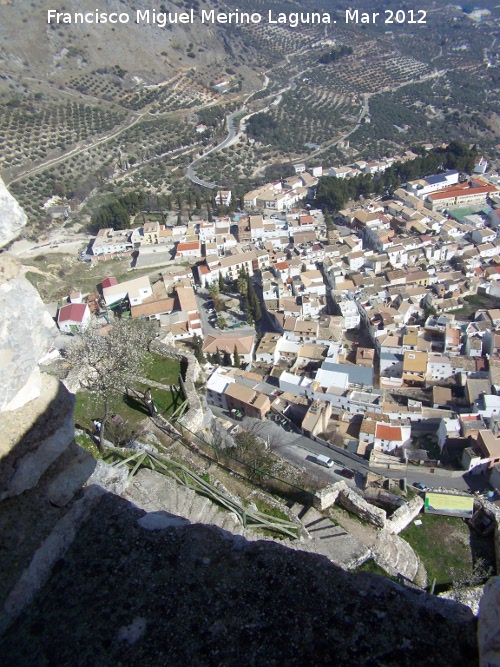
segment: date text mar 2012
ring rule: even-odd
[[[347,9],[345,12],[345,22],[356,24],[376,24],[380,23],[387,24],[426,24],[426,11],[422,10],[385,10],[382,12],[363,12],[357,9]]]

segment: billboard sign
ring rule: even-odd
[[[449,494],[445,493],[427,492],[425,496],[424,511],[429,514],[438,514],[448,516],[463,518],[472,518],[474,507],[474,498],[471,496]]]

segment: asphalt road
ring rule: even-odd
[[[369,471],[389,478],[398,479],[405,478],[408,485],[412,485],[416,482],[422,482],[431,489],[440,487],[462,491],[475,490],[481,491],[489,487],[486,479],[466,474],[451,477],[437,468],[433,474],[428,468],[409,466],[403,470],[388,470],[368,465],[368,462],[348,452],[332,446],[328,447],[312,439],[281,427],[270,420],[266,420],[260,423],[259,436],[265,439],[269,436],[270,448],[283,459],[297,466],[305,472],[325,481],[335,481],[344,480],[351,486],[363,488],[366,475]],[[316,463],[316,457],[320,454],[329,457],[339,464],[330,469],[324,468]],[[339,475],[334,471],[339,470],[340,466],[347,468],[355,472],[355,479],[351,480]],[[211,405],[212,411],[218,416],[240,423],[231,419],[225,410]],[[257,421],[244,418],[243,425]]]
[[[234,125],[234,118],[244,110],[240,109],[226,116],[226,118],[228,133],[225,139],[216,146],[211,148],[205,153],[190,164],[187,169],[187,176],[195,184],[211,189],[219,187],[217,184],[206,181],[200,178],[196,174],[196,168],[206,157],[214,152],[220,151],[234,143],[238,138],[238,132]]]

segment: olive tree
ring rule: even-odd
[[[158,334],[158,328],[151,324],[138,320],[121,319],[109,327],[98,327],[90,325],[79,334],[67,351],[67,358],[82,387],[91,393],[102,403],[103,409],[99,438],[99,448],[102,452],[105,431],[113,402],[138,376],[141,366],[141,361],[151,342]]]

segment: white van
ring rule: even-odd
[[[326,456],[322,455],[318,455],[316,461],[318,464],[323,466],[329,468],[333,467],[334,463],[334,461],[330,458]]]

